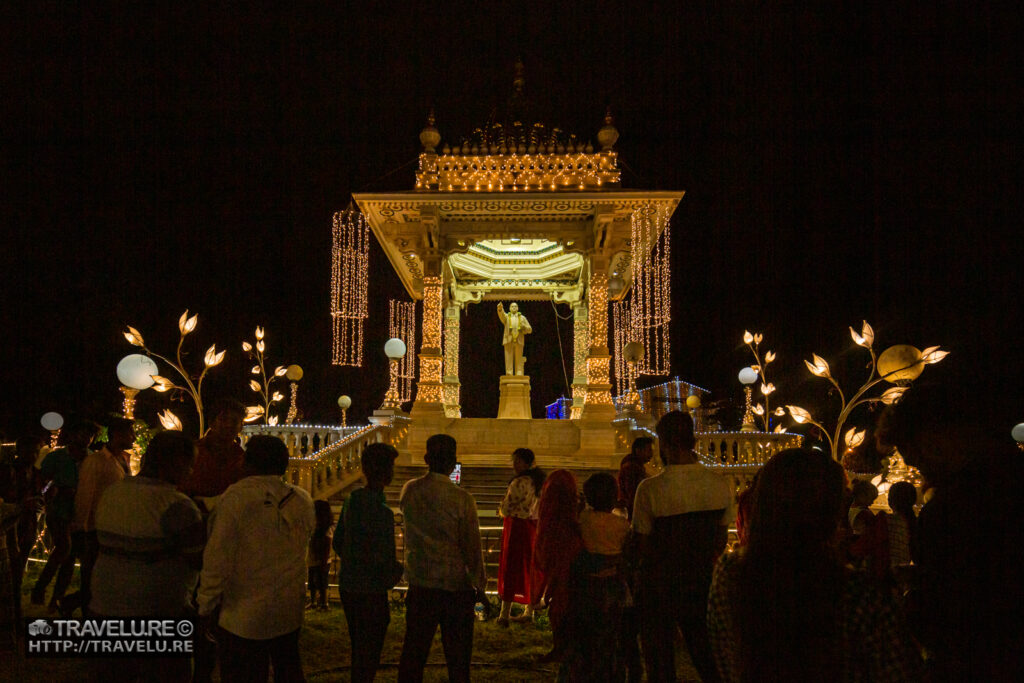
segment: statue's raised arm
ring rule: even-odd
[[[504,324],[506,320],[506,316],[503,305],[500,301],[497,305],[497,309],[499,320]]]

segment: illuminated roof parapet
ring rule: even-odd
[[[517,122],[508,132],[496,123],[487,132],[477,129],[478,140],[472,144],[466,141],[452,148],[446,145],[439,155],[435,151],[440,140],[431,112],[429,123],[420,136],[425,148],[420,155],[415,187],[418,192],[462,192],[588,191],[617,188],[621,181],[616,152],[612,147],[619,134],[612,124],[610,112],[605,118],[605,126],[597,133],[602,150],[595,151],[593,145],[570,137],[568,141],[558,140],[558,129],[553,129],[549,138],[544,140],[545,128],[538,123],[528,132]]]

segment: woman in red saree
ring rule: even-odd
[[[529,448],[518,448],[513,453],[513,467],[515,474],[510,483],[505,497],[500,505],[499,512],[503,519],[503,537],[498,576],[498,591],[501,602],[501,610],[497,623],[501,626],[508,626],[510,621],[526,621],[532,619],[531,582],[532,553],[537,523],[538,503],[544,480],[544,473],[534,465],[535,455]],[[511,618],[511,607],[513,602],[526,605],[523,615]]]
[[[553,471],[544,484],[539,503],[537,532],[534,546],[531,588],[533,605],[547,605],[553,636],[553,649],[544,659],[555,660],[560,659],[568,637],[565,631],[567,624],[565,617],[568,609],[570,569],[573,561],[583,548],[578,521],[580,501],[576,479],[570,471],[562,469]]]

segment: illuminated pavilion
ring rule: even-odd
[[[432,114],[419,136],[422,147],[414,185],[408,191],[356,194],[349,208],[334,215],[331,277],[332,357],[334,364],[363,367],[363,326],[368,308],[368,256],[371,231],[412,299],[423,303],[418,333],[412,303],[390,302],[391,335],[407,342],[404,356],[389,341],[391,387],[366,427],[282,424],[250,426],[245,434],[265,433],[283,438],[292,455],[286,479],[307,489],[314,498],[331,499],[359,482],[362,449],[373,442],[388,442],[398,450],[407,477],[418,471],[429,435],[446,432],[457,440],[459,460],[479,473],[506,467],[513,449],[528,446],[544,468],[615,469],[637,435],[653,436],[654,420],[668,409],[690,409],[697,420],[697,449],[705,465],[730,476],[738,488],[776,451],[800,444],[799,435],[720,431],[703,423],[699,405],[709,392],[675,378],[637,391],[635,377],[670,377],[670,220],[684,192],[623,189],[615,144],[619,136],[609,112],[596,136],[597,146],[540,125],[524,126],[514,112],[512,124],[492,123],[458,145],[443,145]],[[570,305],[574,317],[573,372],[569,419],[538,419],[529,413],[529,367],[496,378],[501,397],[498,415],[474,415],[462,405],[459,375],[462,312],[471,304],[547,300]],[[496,338],[480,342],[471,329],[466,332],[474,347],[501,354]],[[542,342],[543,334],[527,340],[525,355]],[[518,66],[514,99],[521,94],[521,70]],[[412,400],[408,414],[400,406]]]
[[[458,440],[463,462],[507,461],[509,452],[520,445],[532,448],[545,463],[560,459],[603,466],[616,465],[638,425],[636,419],[616,415],[610,376],[613,358],[609,348],[609,302],[625,299],[637,277],[633,249],[640,220],[645,250],[654,250],[684,192],[675,191],[623,190],[615,145],[619,135],[609,114],[597,135],[598,149],[577,140],[537,139],[536,131],[489,134],[472,143],[439,149],[441,139],[432,115],[419,137],[423,147],[413,190],[353,196],[356,204],[412,299],[423,301],[418,353],[418,381],[409,415],[394,408],[378,411],[373,420],[405,423],[408,431],[398,445],[403,456],[422,453],[427,436],[444,431]],[[480,302],[549,300],[570,305],[575,316],[571,420],[515,419],[515,428],[493,416],[464,415],[460,398],[459,357],[461,311]],[[543,343],[535,337],[528,342],[528,346]],[[662,321],[667,342],[667,318]]]

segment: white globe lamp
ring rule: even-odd
[[[738,377],[739,380],[743,385],[748,386],[757,381],[758,377],[757,371],[750,367],[745,367],[739,372]]]
[[[351,407],[352,401],[350,397],[346,395],[340,395],[337,400],[337,404],[342,412],[342,425],[343,435],[347,424],[347,410]]]
[[[153,377],[159,373],[156,363],[148,356],[141,354],[130,354],[121,359],[116,368],[117,376],[122,385],[120,389],[124,396],[123,407],[123,416],[127,419],[134,419],[134,409],[138,392],[149,388],[155,383]]]
[[[407,348],[404,342],[398,338],[391,338],[385,343],[384,350],[386,356],[392,360],[399,360],[405,356]]]
[[[49,411],[42,416],[40,421],[43,428],[48,430],[51,434],[50,449],[56,448],[60,431],[64,423],[63,417],[57,412]]]
[[[752,401],[752,390],[751,385],[757,381],[759,374],[754,368],[748,366],[739,371],[738,376],[740,383],[744,385],[745,403],[745,408],[740,432],[752,432],[756,431]]]
[[[385,355],[389,358],[389,366],[390,384],[381,407],[381,409],[400,409],[401,399],[398,390],[399,362],[405,355],[406,351],[406,345],[400,338],[391,338],[385,343],[384,348]]]

